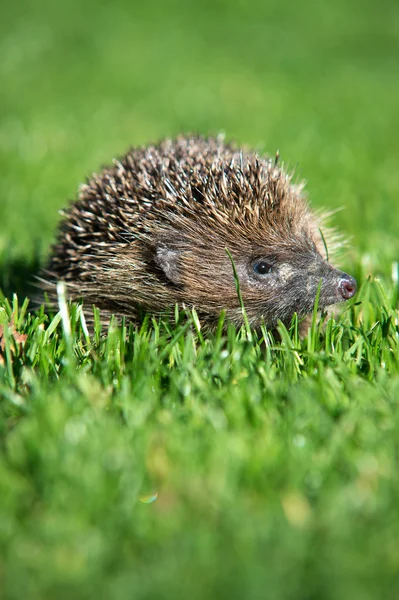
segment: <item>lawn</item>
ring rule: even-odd
[[[4,349],[0,361],[0,595],[4,599],[102,598],[107,599],[210,598],[320,600],[387,600],[399,598],[399,340],[398,335],[399,231],[399,8],[396,1],[284,2],[208,0],[202,2],[102,0],[33,3],[23,0],[2,6],[0,24],[0,324]],[[360,289],[355,298],[333,317],[314,318],[308,333],[300,339],[296,321],[274,341],[266,334],[220,327],[213,335],[201,332],[195,314],[180,315],[176,324],[146,320],[141,327],[87,332],[81,307],[62,305],[55,316],[32,310],[32,281],[54,238],[59,212],[88,175],[130,147],[182,132],[226,133],[226,137],[273,155],[278,149],[285,164],[306,180],[309,197],[314,208],[338,209],[333,222],[351,242],[339,265],[357,278]]]

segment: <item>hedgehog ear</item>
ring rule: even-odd
[[[180,253],[177,249],[169,247],[163,243],[157,244],[155,255],[155,262],[159,268],[160,267],[167,278],[170,282],[177,285],[181,283],[179,264]]]

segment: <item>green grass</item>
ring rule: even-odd
[[[4,349],[0,369],[0,597],[9,599],[96,598],[259,598],[303,600],[353,600],[397,599],[399,591],[399,476],[398,201],[399,9],[396,1],[274,2],[181,1],[136,3],[125,0],[28,3],[24,1],[4,5],[0,22],[0,212],[0,325],[4,331]],[[220,132],[273,154],[278,148],[285,163],[307,180],[312,206],[345,209],[335,214],[334,223],[351,238],[351,249],[339,265],[358,278],[360,291],[339,316],[314,319],[308,334],[301,340],[295,320],[290,330],[280,328],[280,341],[273,341],[267,334],[221,327],[214,335],[201,333],[195,314],[180,315],[177,324],[147,320],[139,330],[116,328],[88,336],[81,307],[64,305],[56,316],[32,311],[24,297],[32,294],[29,284],[52,242],[60,209],[88,174],[130,146],[185,131]],[[14,328],[23,336],[23,344],[13,341]]]

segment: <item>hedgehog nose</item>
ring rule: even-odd
[[[357,287],[356,280],[348,274],[344,274],[339,283],[338,289],[342,296],[346,300],[352,298],[356,292]]]

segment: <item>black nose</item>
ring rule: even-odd
[[[342,296],[346,300],[352,298],[356,292],[357,287],[356,280],[352,277],[350,275],[344,274],[339,283],[338,289]]]

